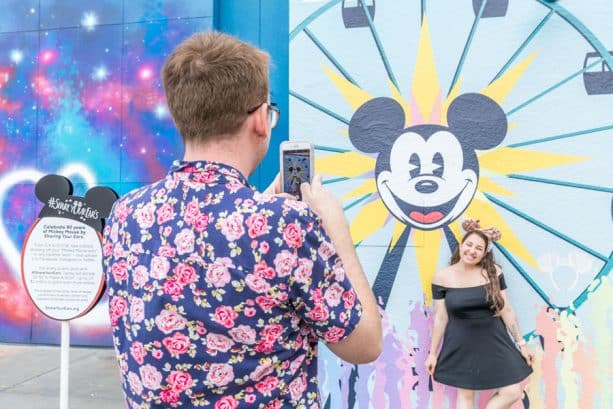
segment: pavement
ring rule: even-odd
[[[59,409],[60,361],[60,346],[0,344],[0,409]],[[124,409],[125,405],[120,384],[119,370],[115,360],[115,354],[113,348],[98,348],[70,347],[69,384],[69,408],[106,409]]]

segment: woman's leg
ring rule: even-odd
[[[473,390],[458,388],[456,403],[456,409],[474,409],[474,403],[475,391]]]
[[[487,404],[485,409],[509,409],[516,401],[520,400],[523,396],[523,389],[521,384],[517,383],[512,385],[506,386],[499,389],[492,397]]]

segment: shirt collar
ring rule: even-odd
[[[190,176],[203,173],[207,173],[216,180],[211,183],[220,182],[237,182],[249,188],[253,189],[253,187],[239,170],[229,165],[217,162],[209,161],[191,161],[175,160],[172,165],[169,171],[169,174],[180,173],[178,172],[190,174]]]

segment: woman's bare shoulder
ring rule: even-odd
[[[450,274],[452,269],[451,266],[446,266],[435,273],[432,280],[432,283],[436,285],[443,286],[447,286],[448,282],[448,278]]]

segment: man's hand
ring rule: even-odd
[[[297,200],[297,198],[290,194],[283,192],[281,182],[280,173],[278,173],[273,181],[262,193],[272,195],[289,199]]]
[[[305,183],[301,184],[301,190],[303,201],[307,203],[311,208],[322,220],[325,229],[331,234],[336,233],[339,229],[348,230],[348,224],[345,217],[344,211],[341,204],[338,200],[327,188],[322,185],[322,178],[320,174],[315,174],[311,184]]]

